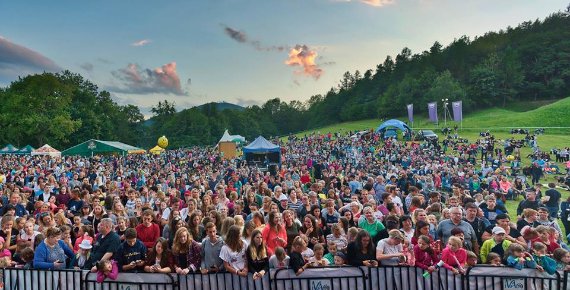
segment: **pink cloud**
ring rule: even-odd
[[[181,86],[180,79],[176,70],[176,62],[172,62],[154,69],[142,69],[136,64],[130,64],[125,68],[112,72],[112,75],[118,80],[122,82],[122,85],[109,87],[108,89],[115,92],[140,94],[161,93],[168,93],[178,95],[187,95],[187,93],[183,92]]]
[[[285,62],[286,65],[293,66],[298,66],[302,67],[302,70],[296,72],[296,73],[305,75],[310,76],[318,80],[324,71],[315,63],[315,61],[318,55],[316,51],[309,49],[309,47],[305,45],[297,45],[290,49],[288,58]]]
[[[394,3],[394,0],[360,0],[360,2],[361,2],[368,5],[376,7],[382,7]]]

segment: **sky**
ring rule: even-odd
[[[306,101],[313,95],[324,94],[337,85],[345,72],[373,70],[389,55],[394,57],[406,46],[416,53],[428,50],[436,40],[445,46],[465,34],[472,39],[489,31],[497,31],[530,20],[543,19],[552,13],[564,10],[569,5],[569,0],[190,0],[152,1],[148,0],[52,1],[0,1],[0,86],[5,87],[20,76],[46,71],[55,72],[66,69],[80,74],[94,83],[102,90],[108,90],[119,104],[135,104],[146,114],[160,100],[174,101],[178,110],[210,102],[228,102],[245,106],[263,103],[271,98]]]

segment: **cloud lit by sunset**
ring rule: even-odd
[[[284,63],[290,66],[300,66],[304,69],[302,71],[298,71],[295,73],[303,74],[308,76],[312,76],[313,78],[318,79],[323,74],[323,70],[315,63],[315,61],[318,55],[315,50],[310,50],[308,46],[304,45],[297,45],[291,49],[289,53],[289,58]]]

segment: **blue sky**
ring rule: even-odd
[[[395,56],[404,47],[409,47],[414,54],[428,49],[436,40],[446,46],[455,38],[465,35],[471,37],[517,25],[523,21],[541,19],[566,7],[569,0],[281,0],[221,0],[151,1],[117,0],[85,1],[1,1],[0,6],[0,86],[5,86],[22,74],[67,69],[79,73],[104,89],[109,90],[120,104],[130,103],[140,106],[145,113],[160,100],[167,99],[175,102],[179,109],[214,101],[226,101],[243,105],[260,104],[271,98],[304,101],[316,94],[323,94],[336,85],[345,71],[373,69],[389,55]]]

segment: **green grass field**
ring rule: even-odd
[[[507,108],[495,108],[487,109],[465,115],[462,124],[451,121],[447,121],[447,127],[462,126],[459,136],[473,142],[479,138],[479,132],[489,130],[499,140],[510,138],[522,139],[525,135],[515,134],[510,134],[510,128],[544,128],[546,133],[537,137],[539,147],[544,151],[549,151],[553,148],[559,148],[570,146],[570,97],[555,102],[547,101],[540,102],[520,103]],[[340,123],[294,134],[299,137],[314,134],[322,134],[339,132],[343,133],[374,129],[383,122],[377,119],[369,119],[357,121]],[[415,116],[413,129],[431,129],[442,138],[441,130],[444,126],[442,111],[439,111],[440,125],[436,126],[423,116]],[[517,201],[508,200],[506,206],[512,219],[516,222],[516,209],[519,202],[525,197],[519,197]],[[525,157],[531,152],[531,148],[523,147],[521,152],[523,167],[531,162]],[[541,180],[542,184],[554,181],[554,175],[549,175]],[[570,192],[559,188],[565,201],[570,196]],[[565,165],[560,163],[559,167],[564,171]],[[407,117],[397,118],[406,122]],[[533,133],[534,129],[529,130]]]

